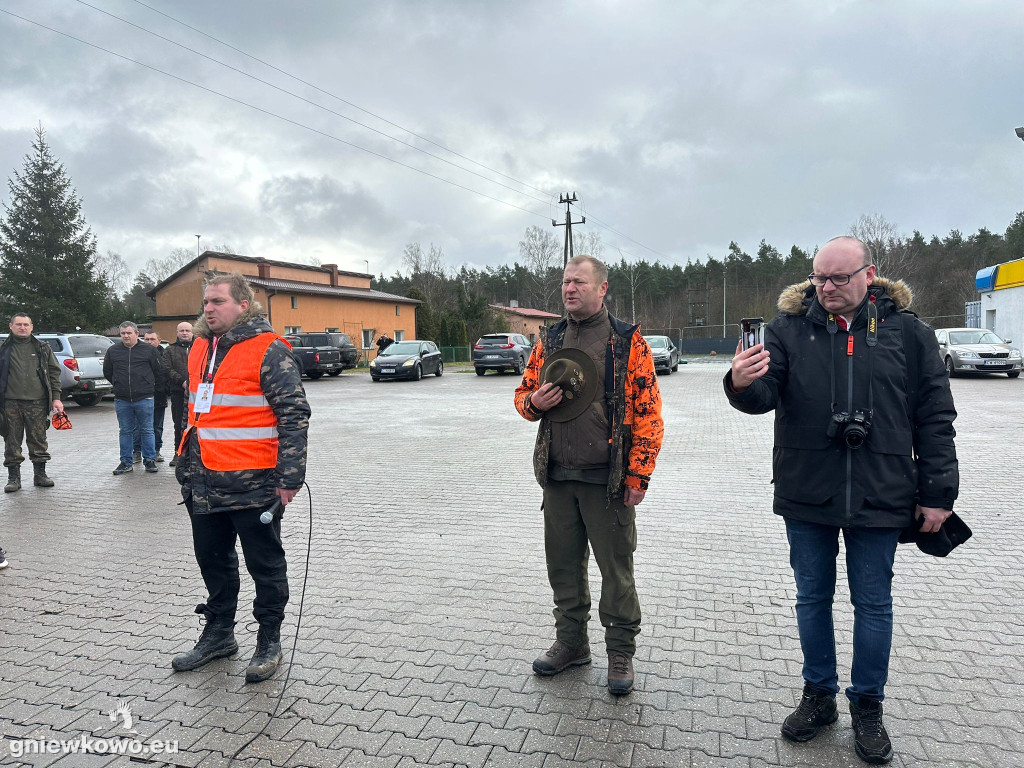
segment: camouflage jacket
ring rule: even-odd
[[[278,340],[268,347],[261,366],[260,379],[264,394],[276,417],[279,441],[277,466],[273,469],[233,471],[213,471],[204,466],[195,429],[189,432],[176,469],[176,476],[182,487],[183,498],[191,499],[193,515],[250,509],[264,509],[274,502],[276,488],[299,489],[304,482],[310,409],[301,381],[300,372],[288,347]],[[233,344],[273,330],[267,321],[259,315],[260,307],[255,301],[233,327],[219,338],[216,363],[217,368]],[[201,316],[195,324],[195,335],[208,339],[213,335]]]
[[[609,470],[608,497],[621,496],[625,486],[646,491],[653,472],[665,429],[661,416],[661,397],[654,370],[652,353],[638,326],[632,326],[609,315],[612,330],[606,359],[613,368]],[[537,480],[542,487],[546,485],[550,455],[551,423],[529,403],[530,396],[540,385],[540,375],[546,354],[552,354],[562,348],[568,323],[564,318],[549,330],[535,346],[521,384],[515,391],[515,405],[520,414],[529,421],[540,421],[534,456],[534,467]]]
[[[49,413],[52,407],[52,401],[61,397],[60,366],[52,349],[49,345],[32,335],[29,342],[33,345],[37,353],[38,365],[37,375],[42,383],[44,391],[44,398],[40,403],[45,409],[45,413]],[[4,405],[10,371],[10,362],[11,346],[16,343],[12,333],[0,345],[0,408]]]

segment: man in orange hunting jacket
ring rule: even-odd
[[[606,266],[591,256],[579,255],[567,262],[561,292],[568,316],[551,328],[534,348],[527,369],[515,395],[516,408],[525,419],[540,422],[534,457],[535,474],[543,490],[546,562],[555,605],[556,640],[550,649],[533,662],[533,670],[544,677],[591,661],[587,630],[591,600],[587,581],[588,543],[603,575],[599,615],[606,632],[609,692],[619,696],[631,692],[634,679],[633,658],[642,617],[633,574],[633,553],[636,547],[635,507],[645,496],[663,437],[660,396],[651,351],[638,328],[612,317],[602,303],[608,287]],[[544,362],[557,352],[568,351],[591,360],[598,384],[595,392],[576,392],[575,403],[568,398],[569,390],[553,381],[542,384]],[[579,401],[593,397],[581,411]]]

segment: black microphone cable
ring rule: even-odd
[[[250,745],[260,736],[264,734],[268,726],[278,714],[284,694],[288,686],[301,625],[307,583],[311,552],[313,508],[311,490],[307,482],[302,482],[307,491],[309,503],[307,550],[295,634],[288,664],[288,671],[273,712],[260,730],[239,747],[229,758],[228,767],[232,764],[241,752]],[[265,522],[261,514],[261,522]]]

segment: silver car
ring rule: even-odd
[[[35,335],[39,340],[48,344],[54,352],[61,370],[61,390],[60,399],[64,401],[70,399],[82,406],[90,406],[99,402],[104,395],[112,393],[112,384],[103,378],[102,365],[105,352],[113,342],[107,337],[94,334],[79,333],[67,334],[40,333]],[[6,338],[8,334],[1,334],[0,341]]]
[[[1016,378],[1021,374],[1022,356],[1020,348],[1011,346],[1012,340],[1002,338],[990,330],[977,328],[947,328],[935,330],[940,352],[947,371],[951,377],[963,372],[1005,372],[1009,378]]]

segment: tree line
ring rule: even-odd
[[[118,253],[99,254],[96,241],[81,212],[81,203],[61,163],[51,154],[41,125],[23,166],[8,179],[9,198],[0,217],[0,314],[28,311],[38,329],[101,331],[126,319],[146,323],[156,308],[146,292],[195,257],[191,248],[176,248],[167,257],[150,259],[135,276]],[[597,232],[573,230],[574,253],[590,253],[609,266],[609,290],[605,301],[615,316],[675,336],[721,335],[723,323],[731,334],[740,317],[774,316],[776,299],[783,288],[807,278],[817,249],[793,245],[784,252],[763,239],[751,255],[734,241],[719,255],[669,264],[613,253]],[[519,258],[508,264],[478,268],[448,266],[441,245],[412,243],[405,247],[400,271],[372,278],[372,288],[420,300],[416,336],[446,346],[465,346],[484,333],[509,329],[504,315],[490,305],[518,305],[561,314],[562,242],[551,230],[531,225],[519,242]],[[1024,257],[1024,210],[1016,215],[1001,235],[984,228],[966,236],[956,229],[942,238],[915,230],[907,235],[881,214],[863,215],[848,230],[869,245],[880,276],[907,281],[915,293],[914,310],[926,320],[941,325],[962,324],[965,302],[978,298],[973,279],[980,268]],[[226,244],[212,249],[234,253]]]

